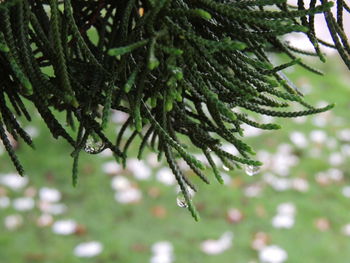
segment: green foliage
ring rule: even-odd
[[[278,129],[279,125],[257,123],[239,110],[244,109],[260,114],[283,117],[296,117],[329,110],[333,105],[318,109],[307,104],[300,94],[279,71],[296,63],[314,72],[321,73],[296,58],[295,53],[315,55],[324,61],[324,57],[319,48],[322,44],[336,48],[346,64],[350,69],[350,50],[343,26],[343,12],[349,12],[349,8],[343,0],[337,0],[337,17],[330,12],[332,3],[325,0],[317,6],[316,1],[310,0],[310,7],[306,9],[303,1],[298,1],[298,6],[293,7],[280,0],[224,1],[201,0],[83,1],[58,0],[40,1],[17,0],[0,2],[0,63],[2,70],[0,74],[0,90],[2,98],[0,132],[1,138],[18,172],[22,174],[23,170],[9,142],[5,129],[15,137],[20,136],[30,145],[31,140],[15,119],[14,114],[30,117],[21,100],[25,98],[33,103],[55,138],[62,137],[74,147],[73,184],[77,183],[79,152],[83,150],[95,154],[106,148],[110,148],[118,160],[125,162],[128,147],[138,135],[142,138],[139,157],[151,138],[151,146],[165,156],[182,190],[192,215],[197,219],[197,213],[188,196],[186,185],[195,189],[193,185],[178,168],[176,158],[182,158],[205,183],[210,181],[200,172],[206,167],[184,148],[183,136],[204,153],[218,181],[223,182],[211,157],[216,154],[226,166],[232,168],[245,164],[257,166],[261,163],[251,158],[254,152],[244,141],[243,123],[263,129]],[[113,143],[104,133],[111,109],[122,111],[130,115]],[[281,40],[280,36],[292,32],[301,32],[306,34],[315,48],[315,53],[308,53],[294,48]],[[324,13],[334,44],[330,44],[318,39],[314,29],[314,15]],[[75,140],[52,114],[53,109],[66,112],[69,126],[73,128],[76,121],[80,124]],[[290,63],[274,67],[266,52],[286,53],[291,59]],[[221,141],[227,141],[236,147],[241,156],[235,156],[223,150],[220,146]],[[135,129],[123,149],[120,149],[121,138],[128,127]],[[275,108],[287,107],[291,103],[299,104],[302,109],[294,112],[280,110]],[[87,145],[91,136],[104,145],[96,150]],[[97,32],[97,44],[88,36],[91,29]],[[53,68],[55,74],[48,76],[44,69],[49,66]]]

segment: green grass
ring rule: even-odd
[[[24,166],[30,181],[29,185],[38,188],[45,186],[57,188],[62,192],[62,202],[66,204],[68,209],[63,215],[54,216],[55,220],[70,218],[75,220],[86,229],[86,233],[79,235],[60,236],[53,233],[50,227],[40,228],[36,226],[35,220],[41,213],[38,208],[25,212],[17,212],[12,208],[0,209],[0,225],[8,214],[21,213],[25,221],[23,226],[13,232],[0,226],[0,262],[18,263],[23,262],[109,262],[149,262],[151,255],[150,247],[155,242],[168,239],[174,246],[175,262],[188,263],[222,263],[258,261],[258,253],[251,248],[250,244],[254,233],[260,231],[268,233],[272,244],[277,244],[288,252],[288,262],[337,262],[348,262],[350,255],[350,238],[341,234],[341,227],[350,221],[349,200],[341,194],[342,186],[349,184],[350,166],[347,162],[339,167],[344,173],[345,177],[341,182],[327,186],[321,186],[315,182],[315,174],[330,168],[327,159],[330,151],[323,146],[321,159],[308,156],[309,149],[297,151],[300,156],[300,163],[292,168],[290,177],[303,177],[310,183],[310,189],[305,193],[300,193],[293,190],[278,192],[268,186],[264,186],[260,197],[250,198],[244,195],[244,186],[261,181],[265,170],[253,177],[246,176],[243,171],[237,170],[230,173],[234,183],[229,186],[218,185],[212,174],[208,171],[212,184],[207,186],[198,182],[200,190],[193,199],[200,211],[201,221],[197,223],[192,219],[189,212],[176,206],[176,194],[174,189],[163,185],[155,180],[145,181],[138,181],[129,174],[125,173],[144,192],[141,203],[129,205],[118,204],[114,199],[114,193],[110,185],[111,177],[102,173],[101,165],[111,158],[82,154],[79,181],[77,188],[71,186],[71,171],[72,159],[68,156],[72,149],[62,140],[53,140],[46,129],[38,120],[34,120],[34,125],[39,127],[40,136],[35,139],[36,150],[34,152],[21,142],[18,154]],[[323,129],[332,137],[338,130],[350,126],[349,115],[350,104],[349,97],[349,72],[343,71],[338,61],[330,61],[324,68],[328,73],[326,77],[319,77],[300,69],[288,75],[297,83],[308,82],[312,87],[312,92],[306,96],[308,102],[315,105],[320,99],[336,104],[333,114],[341,118],[346,122],[339,126],[329,125]],[[264,149],[274,153],[280,143],[290,143],[289,133],[295,130],[308,134],[312,130],[321,128],[313,127],[310,116],[304,124],[298,124],[293,121],[276,120],[283,125],[283,130],[264,133],[260,137],[248,139],[257,151]],[[276,213],[277,205],[284,202],[293,202],[297,209],[294,227],[286,230],[272,228],[271,219]],[[221,254],[213,256],[204,254],[199,248],[201,242],[206,239],[216,239],[227,230],[234,233],[233,247]],[[92,259],[79,259],[73,255],[73,249],[79,243],[92,240],[101,241],[104,247],[103,253]],[[226,221],[225,213],[230,208],[239,208],[245,216],[241,223],[231,224]],[[0,173],[15,171],[5,153],[0,158]],[[317,218],[327,218],[330,223],[330,229],[323,232],[317,229],[314,223]],[[155,217],[152,213],[152,208],[160,206],[166,210],[166,216],[162,218]],[[149,189],[156,187],[161,193],[157,198],[148,195]],[[8,195],[11,199],[24,193],[8,191]],[[263,215],[258,215],[257,209],[265,211]]]

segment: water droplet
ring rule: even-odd
[[[181,192],[177,197],[176,200],[177,205],[182,208],[187,208],[188,206],[188,205],[185,198]]]
[[[94,138],[93,136],[89,136],[89,137],[86,142],[84,149],[84,151],[90,154],[97,154],[101,152],[105,149],[105,145],[102,140],[101,140],[98,138]]]
[[[224,165],[223,164],[223,169],[226,171],[230,171],[230,168]]]
[[[260,166],[248,165],[245,166],[245,171],[248,176],[252,176],[258,173],[259,173],[260,169]]]

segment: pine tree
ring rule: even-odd
[[[333,105],[317,109],[305,102],[299,90],[293,86],[281,70],[297,64],[317,74],[323,74],[297,58],[298,54],[315,56],[324,62],[325,58],[320,48],[321,44],[336,49],[350,70],[350,45],[344,32],[343,13],[350,12],[350,6],[343,0],[336,0],[336,16],[330,10],[334,2],[323,0],[318,5],[316,0],[299,0],[297,6],[291,6],[284,0],[99,0],[42,0],[1,0],[0,5],[0,137],[19,174],[23,175],[23,169],[9,141],[8,134],[21,139],[33,147],[32,141],[15,117],[24,115],[26,119],[31,120],[31,112],[26,109],[29,102],[35,107],[55,139],[61,137],[72,146],[73,168],[73,185],[77,183],[79,153],[83,151],[96,154],[107,148],[113,151],[117,161],[125,163],[128,148],[137,136],[141,138],[138,157],[142,158],[143,149],[148,146],[158,153],[160,157],[164,155],[182,191],[187,206],[194,218],[199,219],[189,194],[189,189],[196,191],[195,187],[178,166],[177,161],[182,158],[206,184],[210,180],[204,173],[205,165],[188,152],[186,145],[189,141],[192,148],[203,152],[217,180],[223,182],[212,156],[217,156],[230,170],[248,164],[252,169],[262,164],[253,158],[254,150],[244,142],[242,124],[268,130],[280,129],[277,124],[256,122],[247,114],[241,113],[240,109],[245,109],[256,114],[289,118],[313,114],[329,110]],[[105,133],[111,109],[126,112],[129,116],[115,139],[109,138]],[[292,32],[300,32],[306,35],[314,47],[314,52],[299,50],[283,40],[282,36]],[[318,38],[315,32],[314,19],[316,14],[323,14],[334,42],[329,44]],[[290,62],[282,65],[273,65],[269,58],[269,52],[282,53],[290,57]],[[224,141],[236,146],[240,156],[229,154],[220,145]],[[65,112],[69,128],[63,126],[55,116],[54,111]],[[133,131],[125,145],[121,145],[123,134],[129,127]],[[299,104],[303,109],[296,111],[285,110],[290,104]],[[47,68],[52,68],[55,74],[49,75],[45,73]],[[89,32],[97,33],[97,41],[90,37]],[[67,129],[75,130],[75,136],[71,136]]]

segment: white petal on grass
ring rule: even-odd
[[[115,200],[120,203],[125,204],[131,203],[135,203],[139,202],[142,198],[142,194],[140,190],[136,188],[129,188],[122,191],[117,191],[119,192],[115,193]]]
[[[315,126],[320,127],[324,127],[328,124],[329,118],[330,120],[331,114],[328,112],[323,112],[325,113],[321,113],[317,115],[312,118],[312,122]]]
[[[42,212],[54,215],[64,214],[62,213],[66,212],[67,208],[65,204],[57,203],[52,203],[45,201],[40,201],[39,203],[39,207]]]
[[[155,254],[168,254],[173,253],[173,245],[168,241],[160,241],[155,243],[154,243],[151,248],[152,252]]]
[[[111,161],[104,163],[102,166],[102,171],[107,174],[118,174],[122,169],[120,165],[115,161]]]
[[[294,178],[292,181],[292,188],[300,192],[307,192],[309,189],[309,185],[308,181],[302,178]]]
[[[113,152],[108,148],[106,148],[106,149],[102,151],[99,155],[99,156],[106,157],[112,157],[113,156]]]
[[[112,189],[116,190],[117,191],[121,191],[129,189],[132,186],[130,182],[126,177],[118,175],[119,176],[114,176],[111,181],[111,185]]]
[[[128,119],[129,115],[126,113],[120,111],[112,110],[111,119],[112,122],[119,124],[124,124],[127,119]]]
[[[23,223],[23,217],[21,215],[17,214],[12,214],[14,215],[9,215],[4,218],[4,224],[6,229],[10,230],[14,230],[20,227]]]
[[[102,244],[100,242],[94,241],[90,241],[92,242],[88,242],[82,243],[78,245],[74,248],[74,255],[78,257],[82,257],[87,258],[93,257],[98,255],[102,252],[103,248]]]
[[[350,223],[349,223],[345,225],[344,225],[341,230],[341,232],[345,235],[350,237]]]
[[[339,169],[335,168],[332,168],[327,171],[328,177],[334,181],[338,182],[342,180],[343,180],[344,176],[343,173],[344,172]]]
[[[155,255],[151,257],[150,262],[151,263],[172,263],[174,261],[174,257],[173,255],[163,254],[158,254],[160,255]]]
[[[233,233],[231,232],[226,232],[217,240],[207,240],[201,243],[200,247],[202,251],[203,252],[210,255],[215,255],[220,254],[229,249],[232,245]]]
[[[276,245],[270,245],[272,246],[267,246],[260,250],[259,253],[259,258],[262,263],[282,263],[286,261],[288,257],[288,256],[285,250],[284,250],[280,247]]]
[[[327,139],[327,135],[324,131],[320,130],[314,130],[310,132],[310,140],[314,142],[315,143],[321,144],[325,143]]]
[[[49,226],[53,223],[53,219],[52,215],[48,214],[43,214],[38,217],[36,222],[39,227],[44,227]]]
[[[282,203],[277,206],[277,213],[280,214],[294,216],[296,212],[296,208],[294,204],[289,202],[285,203]]]
[[[31,138],[35,138],[38,137],[39,133],[39,130],[35,127],[30,125],[24,128],[26,129],[24,129],[28,134]]]
[[[341,153],[337,152],[334,152],[330,154],[328,161],[330,165],[334,166],[338,166],[344,163],[345,160],[343,155]]]
[[[340,130],[337,134],[338,139],[342,140],[340,141],[350,142],[350,129],[342,129],[344,130]]]
[[[162,163],[158,161],[158,155],[156,153],[152,152],[148,154],[146,158],[147,164],[151,166],[149,167],[155,168],[159,167],[161,164]]]
[[[292,215],[282,214],[277,214],[272,220],[272,224],[274,228],[280,228],[289,229],[293,227],[294,223],[294,218]]]
[[[342,192],[343,196],[348,197],[346,198],[350,198],[350,186],[346,186],[342,188]]]
[[[39,191],[39,196],[40,200],[48,202],[57,202],[61,200],[61,194],[57,189],[46,187],[42,187]]]
[[[150,260],[150,263],[170,263],[174,261],[173,249],[173,245],[169,242],[167,241],[161,241],[154,243],[151,248],[153,254]]]
[[[242,127],[244,131],[243,132],[245,137],[255,137],[261,135],[264,131],[261,129],[256,128],[246,124],[242,124],[244,125],[241,125],[241,129]]]
[[[27,197],[22,197],[14,199],[12,204],[14,209],[18,211],[27,211],[33,209],[35,205],[34,199]]]
[[[293,118],[293,120],[295,123],[302,124],[306,122],[308,118],[307,116],[300,116],[302,117]]]
[[[1,184],[8,187],[9,188],[16,191],[20,190],[27,185],[29,180],[28,179],[26,176],[22,177],[18,174],[14,173],[10,173],[8,174],[0,175],[0,184]]]
[[[257,184],[252,184],[248,186],[244,189],[244,192],[245,196],[250,197],[256,197],[260,196],[261,192],[262,192],[262,188],[261,185]]]
[[[145,180],[150,179],[151,175],[151,171],[152,172],[150,168],[143,160],[133,159],[129,159],[127,162],[127,169],[131,171],[133,174],[133,176],[139,180]]]
[[[170,186],[176,184],[176,180],[175,177],[170,169],[166,167],[162,167],[156,174],[156,179],[160,182],[166,185]]]
[[[331,150],[333,150],[337,148],[338,144],[338,142],[336,138],[332,137],[331,137],[327,139],[326,144],[327,148]]]
[[[291,187],[291,181],[289,179],[285,178],[276,178],[275,180],[270,183],[270,184],[274,190],[279,191],[285,191],[290,189]]]
[[[350,157],[350,144],[345,144],[341,146],[341,152],[344,156],[349,157]]]
[[[230,185],[232,183],[232,179],[228,174],[224,173],[220,173],[221,176],[223,180],[225,185]]]
[[[221,148],[225,151],[228,152],[233,155],[238,155],[239,153],[237,149],[234,145],[226,143],[224,144],[223,144]]]
[[[300,148],[304,148],[308,146],[308,141],[306,137],[303,133],[296,131],[294,132],[292,132],[289,137],[290,137],[290,139],[296,146]]]
[[[5,208],[9,207],[10,203],[10,199],[6,196],[1,196],[0,199],[0,208],[4,209]]]
[[[323,152],[320,147],[314,147],[313,149],[312,147],[310,151],[309,149],[308,155],[312,158],[321,158],[321,156]]]
[[[56,221],[52,226],[52,231],[57,234],[60,235],[68,235],[72,234],[76,231],[77,227],[77,223],[73,220],[58,220],[60,221]]]

